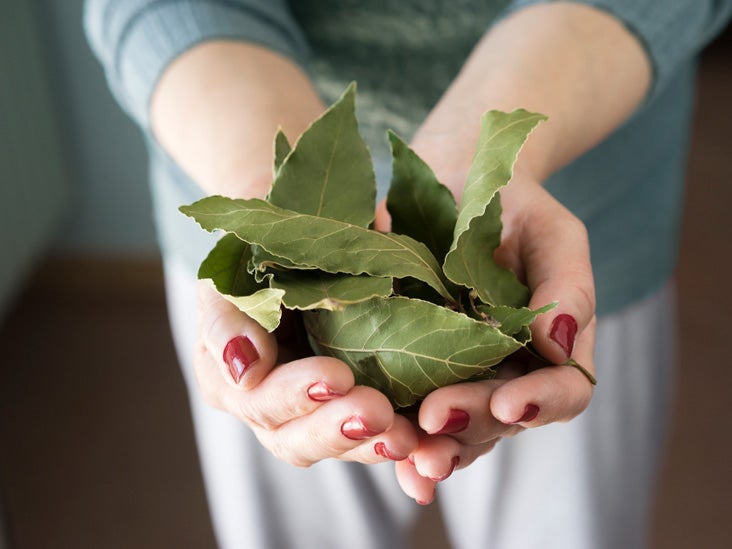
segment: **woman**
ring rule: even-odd
[[[683,187],[684,160],[693,92],[694,55],[726,22],[732,2],[697,1],[481,2],[337,2],[232,1],[190,2],[91,0],[86,13],[87,32],[119,101],[146,133],[151,157],[151,179],[165,264],[172,327],[188,387],[217,541],[224,547],[399,547],[420,503],[440,498],[448,533],[456,547],[533,548],[643,547],[649,501],[663,436],[673,358],[673,293],[669,285],[675,260]],[[382,131],[388,126],[411,139],[411,145],[459,199],[477,138],[480,116],[485,110],[524,108],[548,115],[549,120],[533,133],[519,157],[512,182],[502,193],[504,236],[499,258],[528,281],[534,306],[556,301],[560,305],[531,325],[535,345],[555,366],[520,375],[503,370],[500,379],[455,385],[432,392],[421,404],[417,424],[393,411],[384,395],[354,383],[346,364],[320,356],[288,361],[286,346],[204,286],[195,284],[195,269],[213,242],[176,209],[205,194],[262,198],[271,183],[272,138],[280,125],[292,143],[352,79],[359,82],[360,119],[384,185],[388,162]],[[580,371],[562,365],[570,356],[596,373],[600,381],[596,393]],[[390,222],[382,207],[376,225],[385,230]]]

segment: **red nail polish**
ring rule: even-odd
[[[223,360],[227,365],[231,376],[237,384],[251,365],[258,361],[260,357],[256,349],[247,336],[236,336],[227,343],[223,353]]]
[[[427,500],[415,499],[416,503],[423,506],[431,504],[434,500],[435,496],[434,490],[432,496],[428,499]]]
[[[451,463],[451,467],[449,471],[445,475],[438,477],[430,477],[430,479],[436,482],[440,482],[445,480],[450,477],[456,468],[459,464],[460,460],[460,456],[453,456]]]
[[[553,321],[550,332],[550,338],[556,342],[563,350],[568,358],[571,357],[578,328],[576,320],[570,314],[560,314]]]
[[[307,392],[308,397],[313,401],[322,402],[331,400],[339,396],[343,396],[343,393],[340,393],[334,390],[322,380],[314,383],[308,387]]]
[[[460,409],[450,409],[446,423],[434,434],[452,434],[460,432],[467,428],[470,421],[470,417],[468,413]]]
[[[385,446],[387,445],[383,442],[377,442],[374,446],[374,450],[376,454],[391,460],[396,461],[401,461],[406,458],[395,455]]]
[[[538,416],[540,409],[539,407],[533,404],[528,404],[525,408],[524,413],[521,418],[512,423],[516,424],[525,422],[529,422],[533,420]]]
[[[341,433],[347,438],[354,440],[363,440],[379,434],[379,433],[366,426],[361,417],[355,415],[348,418],[341,426]]]

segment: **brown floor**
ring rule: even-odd
[[[168,333],[158,265],[142,262],[48,262],[0,328],[0,489],[14,549],[213,547],[182,383]],[[730,251],[732,188],[731,140],[732,122],[728,97],[732,97],[732,71],[730,49],[710,51],[705,61],[690,173],[691,178],[678,277],[680,289],[682,364],[679,374],[675,422],[654,513],[654,549],[720,548],[732,546],[732,432],[726,424],[732,375],[728,344],[732,299],[726,285],[732,277],[732,255]],[[432,507],[417,533],[417,548],[446,547]]]

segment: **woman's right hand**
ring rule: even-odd
[[[368,463],[403,459],[416,449],[418,443],[416,429],[405,417],[395,414],[388,399],[376,389],[355,385],[352,372],[346,364],[334,358],[305,355],[287,362],[278,359],[296,353],[287,337],[287,327],[283,326],[271,334],[221,296],[207,282],[199,282],[198,303],[199,311],[198,338],[194,363],[196,377],[204,397],[209,404],[235,416],[251,428],[262,445],[278,458],[296,466],[307,467],[326,457]]]

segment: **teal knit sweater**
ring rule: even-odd
[[[491,1],[465,0],[298,0],[180,0],[88,0],[84,20],[91,45],[102,62],[115,97],[146,134],[151,157],[150,170],[158,230],[164,254],[181,259],[195,269],[213,243],[212,238],[177,212],[178,206],[201,197],[201,190],[176,166],[150,135],[148,105],[155,84],[169,63],[183,51],[202,41],[221,38],[254,42],[277,51],[305,67],[326,102],[332,102],[352,79],[359,83],[359,120],[374,157],[382,196],[390,178],[386,129],[391,128],[408,139],[451,81],[480,37],[500,17],[542,0]],[[703,46],[723,27],[732,11],[732,0],[591,0],[583,3],[605,10],[617,17],[643,43],[653,67],[653,86],[643,105],[621,128],[592,150],[550,178],[546,187],[585,223],[589,231],[599,314],[611,312],[645,297],[663,285],[672,274],[676,260],[682,208],[686,151],[692,107],[695,57]]]

